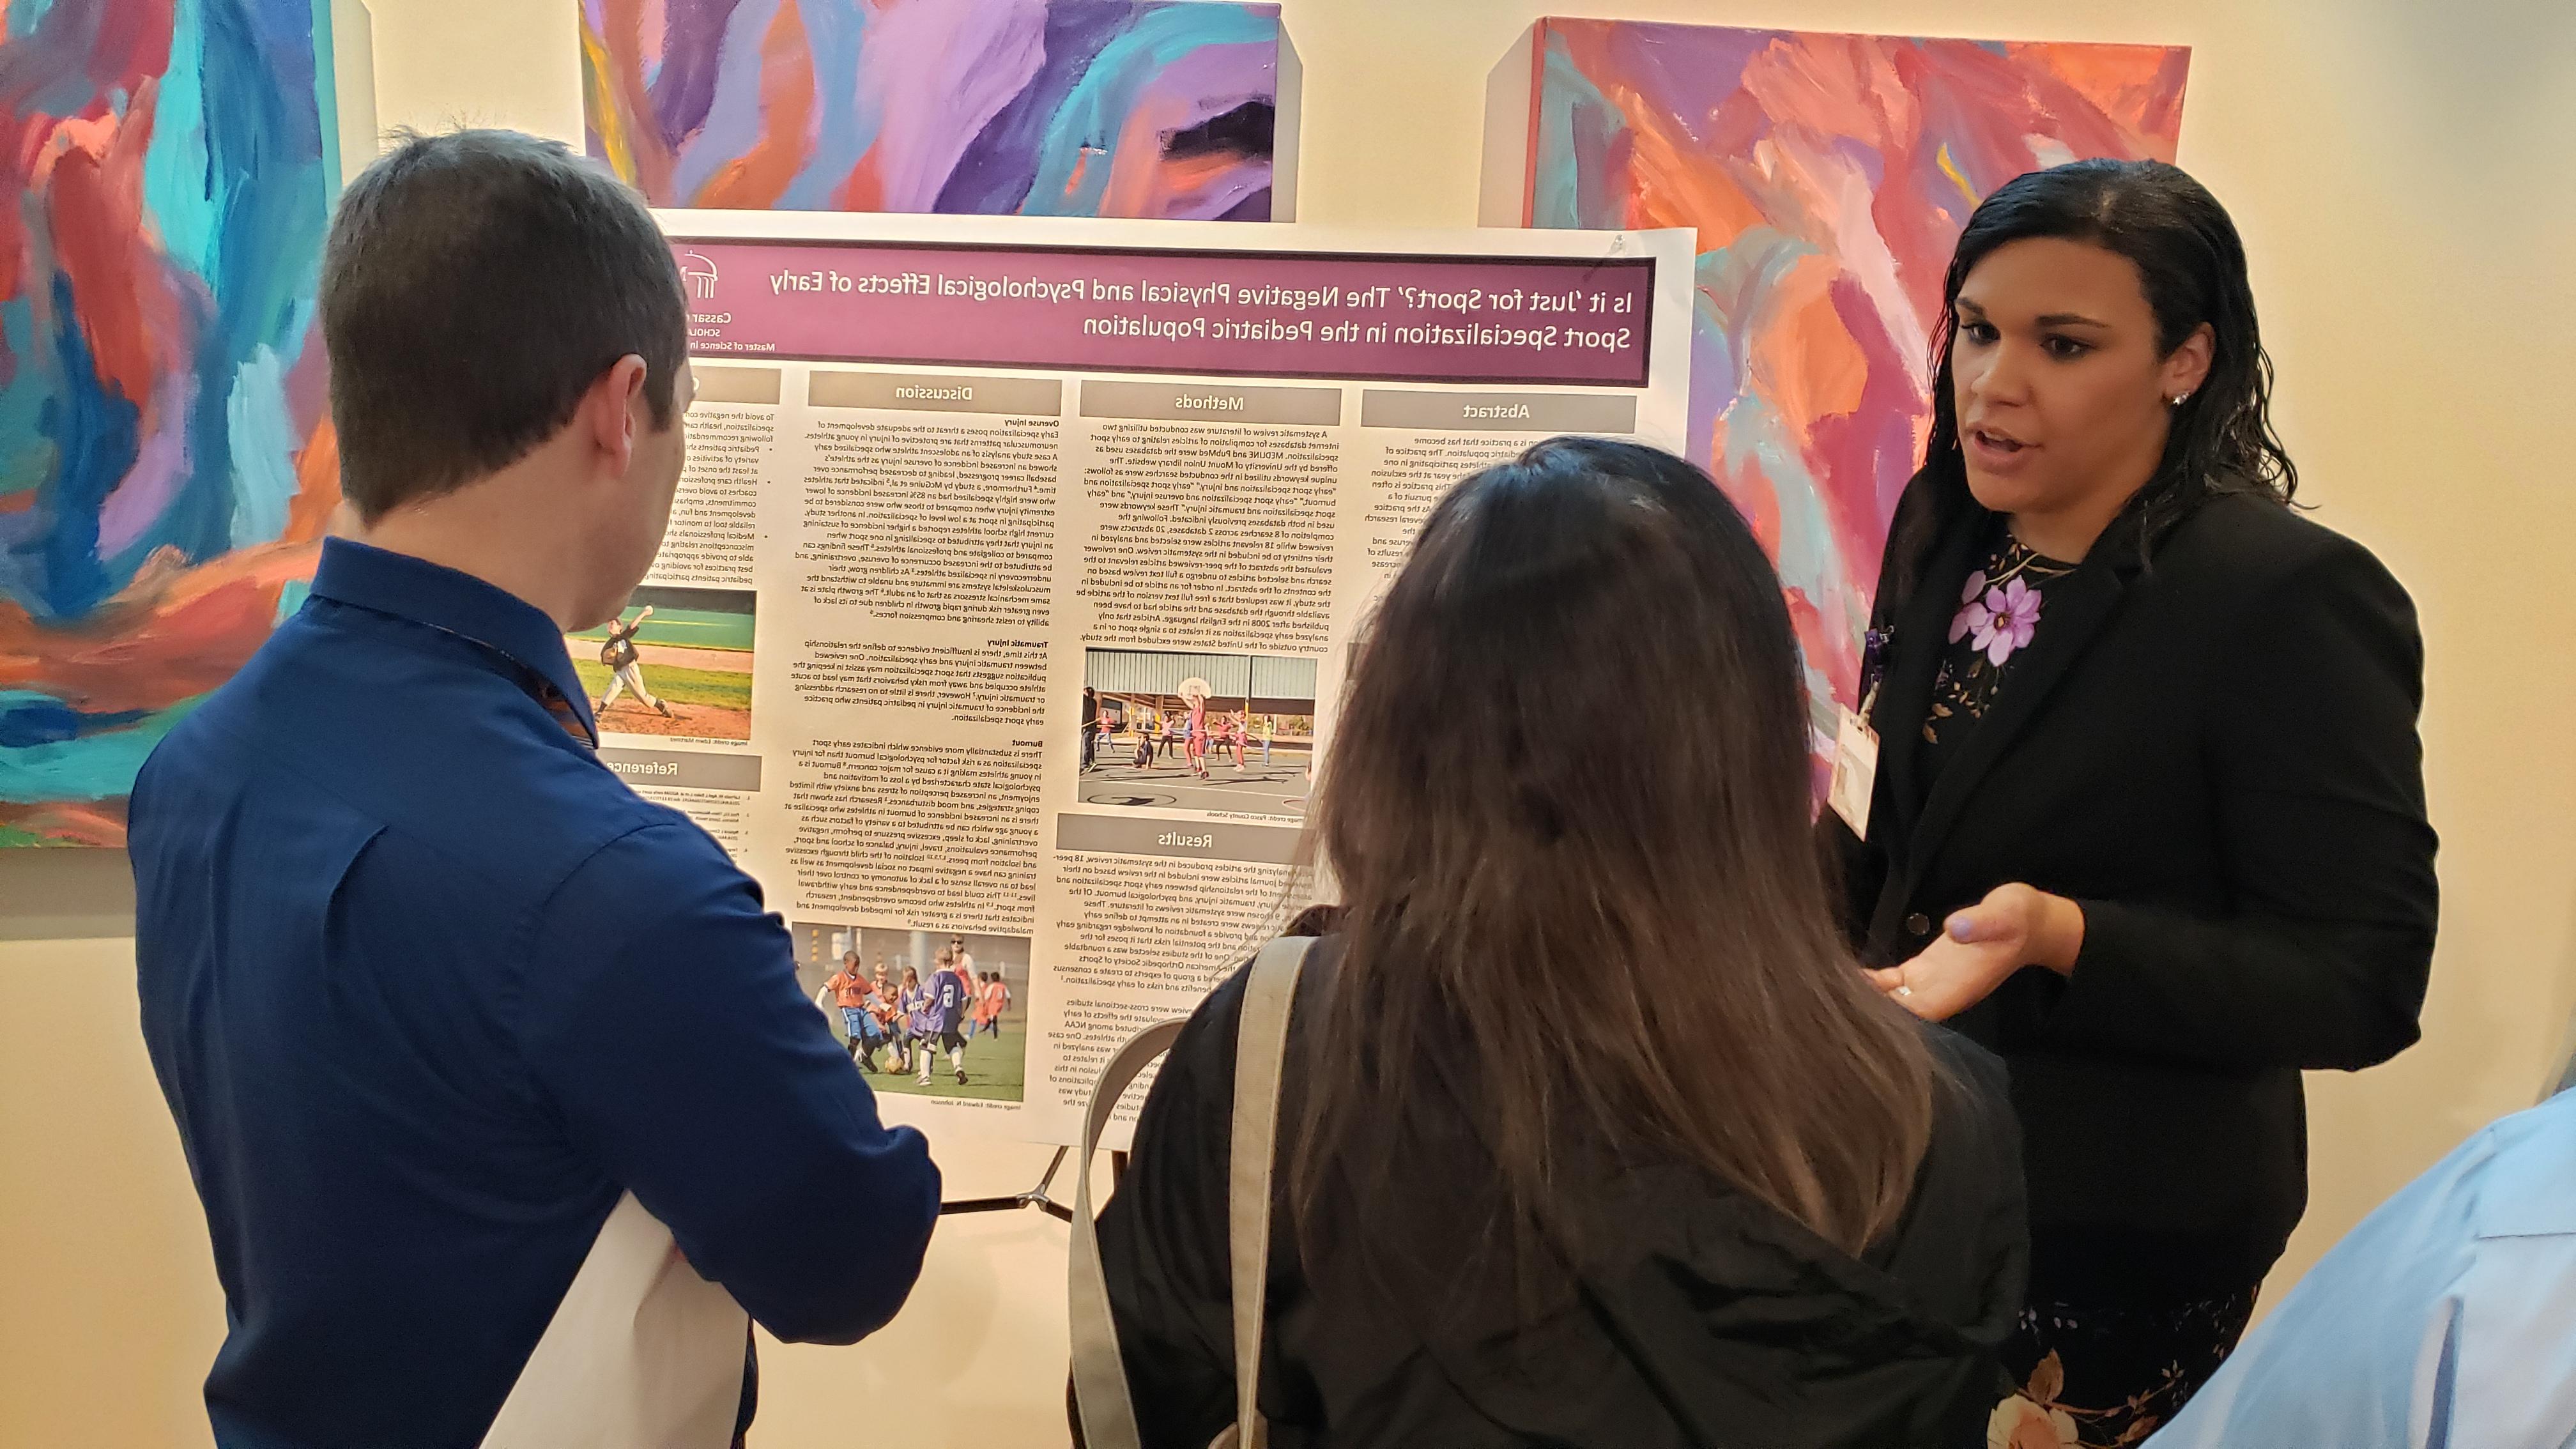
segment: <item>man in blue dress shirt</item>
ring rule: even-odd
[[[614,1205],[628,1192],[670,1229],[688,1263],[782,1339],[849,1343],[885,1324],[907,1297],[937,1213],[939,1177],[917,1132],[890,1129],[799,985],[787,933],[720,847],[682,815],[640,799],[595,757],[596,725],[562,637],[613,618],[658,551],[683,461],[687,304],[668,247],[638,197],[559,145],[507,132],[410,139],[352,184],[332,227],[320,296],[352,536],[327,542],[310,598],[238,676],[174,730],[145,768],[131,800],[142,1026],[206,1210],[230,1329],[205,1387],[216,1439],[228,1449],[470,1448],[482,1439]]]
[[[2366,1218],[2301,1280],[2149,1449],[2558,1449],[2576,1444],[2576,1090],[2489,1125]]]

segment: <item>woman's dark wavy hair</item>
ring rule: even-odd
[[[1932,355],[1934,420],[1923,463],[1897,524],[1891,579],[1881,587],[1883,609],[1909,595],[1931,550],[1959,511],[1976,506],[1968,488],[1951,379],[1956,300],[1967,277],[1984,258],[2013,241],[2053,237],[2101,246],[2133,263],[2158,327],[2158,349],[2168,355],[2206,323],[2215,337],[2209,377],[2176,414],[2161,467],[2129,506],[2145,550],[2208,495],[2251,492],[2288,504],[2296,497],[2297,472],[2269,418],[2273,367],[2261,343],[2243,243],[2227,211],[2207,189],[2176,166],[2156,161],[2085,160],[2019,176],[1988,197],[1972,215],[1948,269]]]

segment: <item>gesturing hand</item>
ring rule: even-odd
[[[2082,944],[2084,924],[2081,908],[2073,902],[2018,883],[1998,887],[1978,905],[1950,916],[1942,935],[1915,957],[1899,966],[1868,972],[1874,983],[1905,1007],[1927,1020],[1943,1021],[1980,1002],[2013,973],[2030,964],[2070,973]]]

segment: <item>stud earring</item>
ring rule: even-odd
[[[2170,400],[2173,407],[2179,408],[2189,401],[2190,393],[2174,395]]]

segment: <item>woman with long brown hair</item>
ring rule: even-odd
[[[1361,645],[1314,810],[1311,847],[1343,906],[1300,981],[1287,1062],[1260,1397],[1275,1445],[1891,1446],[1980,1444],[2004,1386],[1993,1354],[2020,1303],[2023,1229],[2016,1137],[1994,1061],[1874,992],[1839,938],[1812,832],[1799,658],[1777,580],[1747,526],[1703,473],[1674,457],[1630,444],[1560,438],[1467,481],[1436,509]],[[1144,1443],[1198,1449],[1234,1416],[1224,1168],[1243,977],[1214,992],[1164,1064],[1139,1124],[1132,1166],[1098,1228]]]

